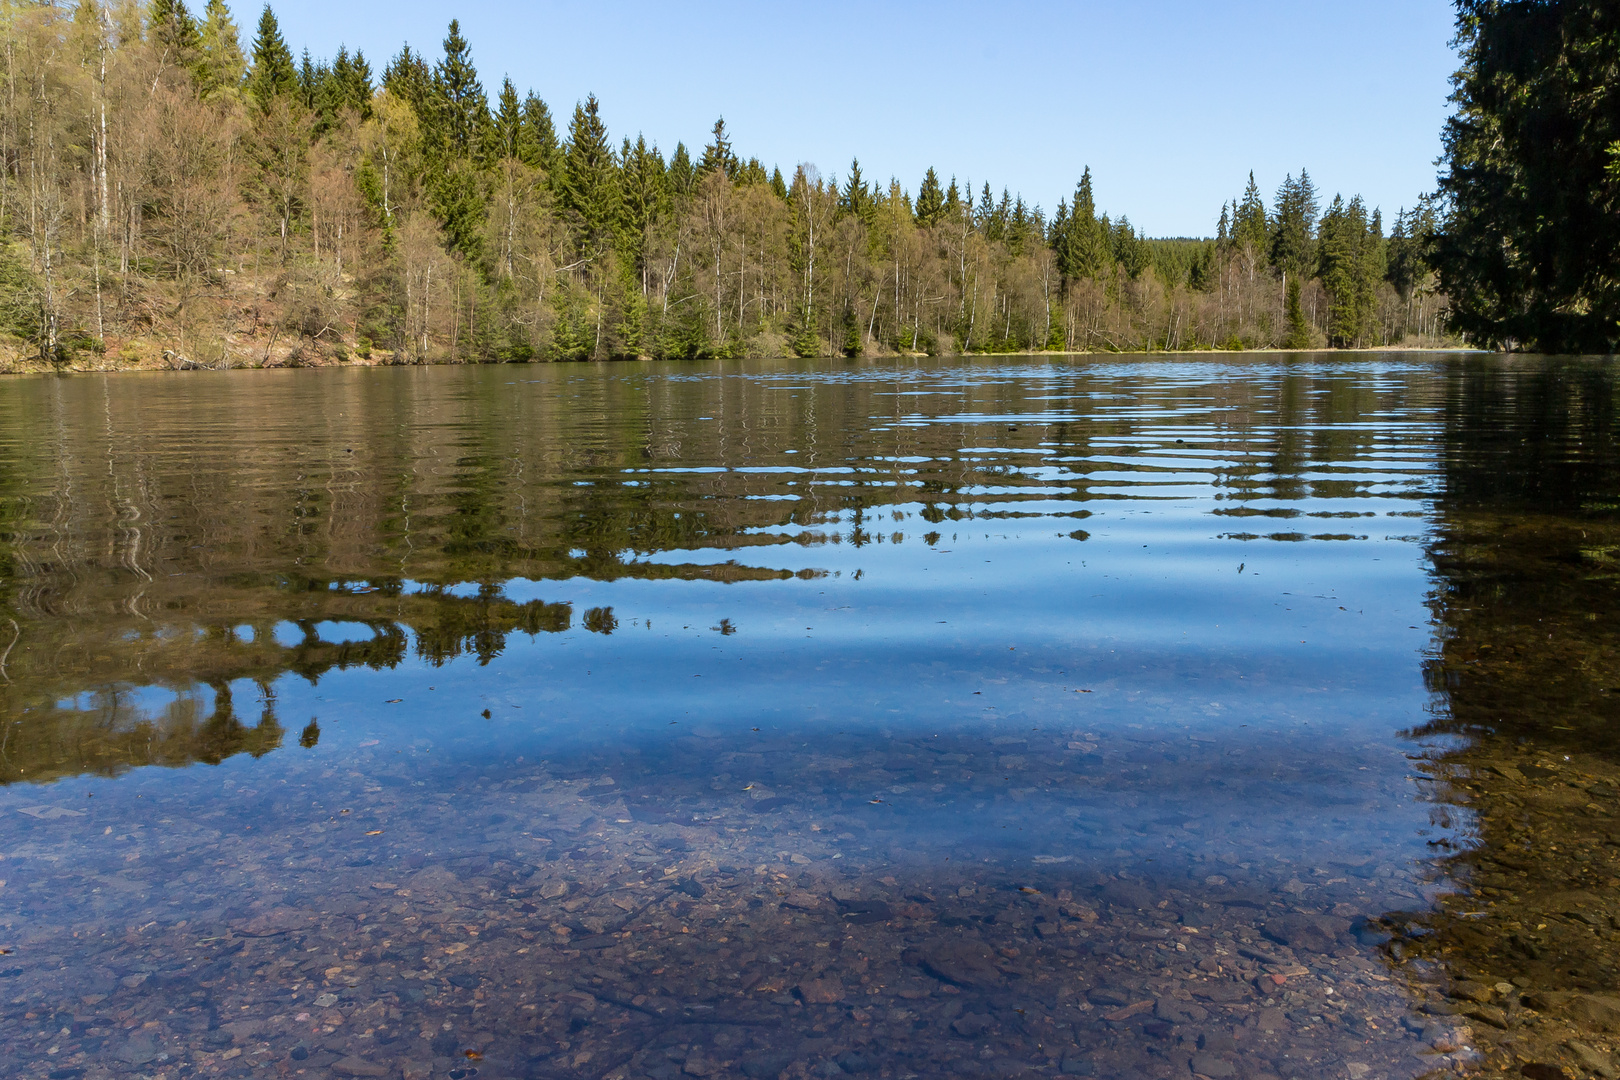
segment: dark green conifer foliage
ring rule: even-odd
[[[1048,243],[1054,254],[1060,275],[1066,280],[1069,278],[1068,270],[1072,264],[1073,229],[1067,199],[1060,199],[1059,206],[1051,222],[1048,233]]]
[[[545,102],[531,91],[524,99],[522,115],[522,130],[520,142],[520,159],[529,167],[543,169],[550,177],[555,175],[560,154],[560,148],[551,112]]]
[[[1248,249],[1263,259],[1268,251],[1270,231],[1265,208],[1252,172],[1251,172],[1245,193],[1236,211],[1233,229],[1233,240],[1239,247]]]
[[[1126,216],[1122,215],[1108,230],[1110,252],[1114,261],[1133,279],[1137,278],[1151,266],[1151,252],[1143,238],[1138,234]],[[1108,220],[1105,215],[1103,220],[1106,225]]]
[[[460,32],[459,21],[451,20],[443,45],[444,57],[434,70],[432,105],[438,136],[443,142],[446,150],[458,160],[482,161],[489,137],[489,110],[487,97],[472,60],[469,44]]]
[[[306,47],[302,53],[300,65],[298,71],[296,91],[301,102],[306,109],[314,109],[321,82],[325,74],[324,68],[318,68]]]
[[[238,28],[223,0],[208,0],[205,10],[205,19],[199,31],[199,46],[201,54],[196,62],[195,73],[199,88],[205,97],[240,89],[246,70],[246,61],[241,48]]]
[[[1350,347],[1367,344],[1374,340],[1375,286],[1384,274],[1382,229],[1376,217],[1370,222],[1363,202],[1358,196],[1347,203],[1337,195],[1322,220],[1319,241],[1318,275],[1329,297],[1327,332],[1329,343],[1335,347]]]
[[[1272,213],[1270,259],[1273,268],[1284,277],[1296,278],[1309,274],[1314,264],[1314,235],[1319,206],[1314,188],[1307,171],[1302,170],[1298,181],[1289,174],[1277,194]]]
[[[1308,350],[1313,344],[1312,333],[1304,312],[1301,300],[1302,288],[1300,277],[1294,274],[1287,279],[1285,313],[1288,331],[1282,346],[1287,349],[1298,350]]]
[[[252,48],[252,66],[247,81],[247,89],[262,110],[268,110],[276,96],[293,93],[297,87],[297,73],[292,56],[270,5],[263,8]]]
[[[492,118],[489,138],[497,158],[503,160],[518,160],[518,154],[523,143],[523,104],[517,100],[517,87],[512,86],[512,77],[501,79],[501,91],[496,97],[496,115]]]
[[[864,180],[858,159],[852,159],[849,175],[840,193],[839,208],[842,213],[865,220],[869,219],[874,210],[872,194]]]
[[[521,160],[522,155],[524,131],[522,105],[510,77],[505,77],[502,82],[492,123],[491,137],[496,156],[500,159],[510,161]]]
[[[410,105],[418,120],[425,125],[429,119],[433,86],[432,71],[425,59],[406,44],[385,70],[383,78],[383,87],[391,94]]]
[[[1113,264],[1107,230],[1097,218],[1092,177],[1088,166],[1084,171],[1067,212],[1067,222],[1060,232],[1054,224],[1054,249],[1058,262],[1059,273],[1065,281],[1100,278]]]
[[[1483,345],[1513,344],[1553,352],[1610,352],[1620,348],[1620,151],[1620,108],[1616,108],[1616,71],[1620,71],[1620,5],[1592,0],[1458,0],[1457,42],[1464,62],[1454,81],[1454,112],[1444,132],[1444,168],[1440,188],[1451,212],[1433,253],[1444,290],[1450,297],[1452,325]]]
[[[1190,267],[1187,276],[1188,285],[1197,291],[1207,293],[1213,291],[1218,283],[1218,270],[1217,257],[1218,245],[1205,242],[1201,246]]]
[[[1437,225],[1437,219],[1432,198],[1425,197],[1416,208],[1410,211],[1403,210],[1398,214],[1386,248],[1386,277],[1403,301],[1408,300],[1430,273],[1430,256]]]
[[[316,115],[315,131],[317,135],[327,132],[338,124],[345,111],[352,110],[363,120],[370,117],[372,92],[370,67],[359,53],[351,58],[346,47],[341,46],[330,66],[324,64],[316,65],[313,77],[315,83],[314,108]]]
[[[560,201],[573,235],[576,251],[584,258],[593,258],[611,245],[619,208],[619,193],[617,189],[617,165],[605,125],[600,116],[600,106],[593,93],[584,103],[577,104],[570,125],[568,142],[564,148],[559,191]]]
[[[785,203],[788,198],[788,190],[785,179],[779,167],[773,168],[770,185],[774,194]]]
[[[704,150],[697,167],[697,172],[703,176],[716,171],[722,172],[727,178],[733,178],[738,170],[738,160],[733,150],[723,117],[716,121],[711,132],[711,140]]]
[[[621,154],[623,235],[626,253],[638,279],[640,291],[645,294],[651,286],[646,255],[655,231],[669,211],[667,194],[665,165],[656,146],[649,146],[644,137],[639,135],[634,145],[625,139]]]
[[[946,199],[934,168],[930,167],[927,171],[918,191],[915,203],[915,213],[917,224],[924,227],[932,225],[943,218],[946,208]]]
[[[860,321],[851,307],[846,306],[841,322],[842,330],[840,349],[843,356],[851,358],[861,355],[864,350],[863,334]]]
[[[149,12],[149,34],[152,41],[162,49],[168,62],[186,67],[194,64],[201,46],[201,36],[196,22],[182,0],[152,0]]]
[[[331,66],[325,92],[325,108],[331,110],[334,118],[345,110],[353,110],[363,120],[370,118],[372,111],[372,74],[369,64],[358,50],[351,58],[345,46],[340,46]]]
[[[675,150],[670,159],[668,170],[668,187],[672,196],[686,198],[690,196],[695,184],[696,172],[684,143],[678,142]]]

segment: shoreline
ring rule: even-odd
[[[377,369],[381,368],[530,367],[659,363],[684,364],[710,364],[744,360],[842,360],[850,362],[880,362],[897,360],[1086,357],[1228,357],[1288,355],[1325,356],[1401,353],[1406,354],[1449,354],[1460,353],[1508,357],[1552,355],[1493,351],[1466,346],[1398,346],[1299,350],[1283,348],[1116,351],[1029,351],[998,353],[903,353],[849,357],[827,356],[815,357],[769,356],[690,360],[645,357],[599,360],[493,361],[446,360],[421,363],[394,363],[387,359],[228,365],[214,366],[188,361],[177,364],[142,364],[91,366],[26,362],[0,367],[0,376],[16,376],[207,372]]]

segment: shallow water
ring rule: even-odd
[[[1470,893],[1479,811],[1455,786],[1457,757],[1482,743],[1452,704],[1459,621],[1439,599],[1460,580],[1454,532],[1480,508],[1521,519],[1499,478],[1553,476],[1588,453],[1496,438],[1545,365],[1393,354],[1344,357],[565,366],[15,380],[0,386],[0,947],[0,1051],[19,1076],[796,1077],[816,1076],[1409,1077],[1480,1062],[1493,1047],[1436,996],[1454,974],[1442,953],[1389,941]],[[1608,460],[1584,471],[1588,503],[1615,492]],[[1463,409],[1484,380],[1508,405]]]

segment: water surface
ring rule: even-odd
[[[1523,386],[1568,374],[1477,359],[1398,355],[1224,360],[1184,358],[522,367],[15,380],[0,387],[0,947],[0,1048],[20,1076],[778,1077],[789,1076],[1411,1077],[1483,1061],[1501,1032],[1434,1003],[1463,974],[1512,1007],[1511,971],[1454,970],[1433,921],[1472,896],[1481,815],[1455,783],[1483,733],[1452,707],[1461,619],[1445,598],[1477,568],[1453,534],[1524,519],[1500,478],[1556,476],[1589,452],[1503,445]],[[1586,516],[1613,518],[1615,478],[1606,458],[1584,471]],[[1582,392],[1611,409],[1614,391],[1600,370]]]

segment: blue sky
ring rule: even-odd
[[[1239,194],[1251,168],[1268,198],[1287,173],[1307,167],[1325,195],[1360,193],[1388,215],[1432,188],[1451,70],[1452,6],[1444,0],[1293,0],[1137,0],[1129,2],[1034,0],[769,4],[708,0],[560,0],[543,4],[461,0],[282,0],[274,5],[292,49],[328,57],[341,44],[362,48],[378,73],[404,41],[436,58],[449,18],[459,17],[491,96],[505,74],[544,97],[563,126],[575,101],[594,91],[614,137],[642,132],[669,151],[679,139],[700,148],[716,116],[725,115],[739,152],[785,168],[805,160],[841,177],[857,155],[868,178],[897,177],[912,191],[926,168],[1010,189],[1051,211],[1090,164],[1102,209],[1123,214],[1152,235],[1212,235],[1222,202]],[[260,8],[236,0],[246,45]]]

